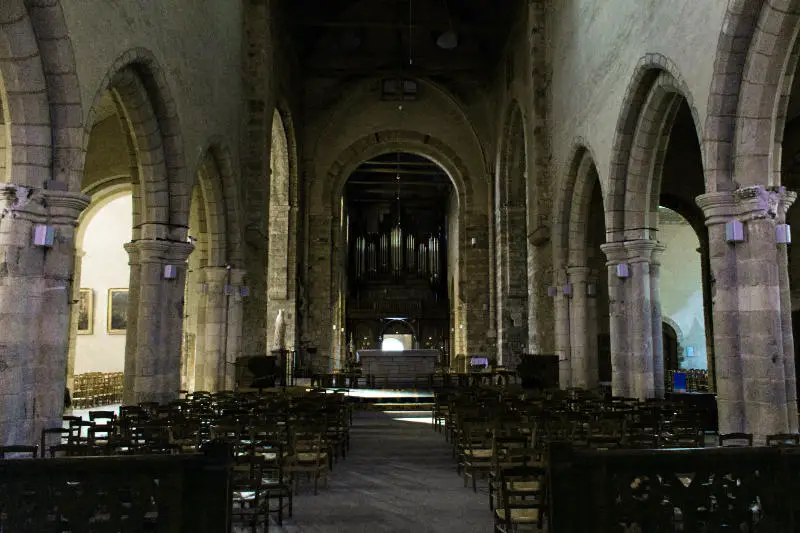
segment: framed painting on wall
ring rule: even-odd
[[[82,335],[93,335],[94,304],[93,301],[93,289],[81,288],[79,291],[79,298],[77,304],[78,319],[77,334]]]
[[[128,295],[129,289],[113,288],[108,290],[107,313],[107,330],[108,334],[125,334],[127,327],[127,317]]]

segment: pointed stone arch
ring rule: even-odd
[[[273,110],[270,159],[269,230],[268,255],[267,298],[267,349],[293,349],[296,341],[297,305],[296,297],[297,229],[297,191],[295,141],[292,128],[291,116],[285,107],[279,105]],[[274,338],[275,331],[271,330],[269,326],[276,324],[281,310],[287,327],[282,328],[283,339]]]
[[[515,356],[526,350],[529,344],[528,333],[528,260],[527,218],[528,212],[527,145],[523,114],[518,102],[512,102],[508,108],[499,151],[499,165],[495,181],[494,194],[495,200],[494,241],[496,278],[497,338],[498,361],[512,368],[516,365]]]
[[[652,212],[654,201],[657,208],[657,198],[653,199],[653,187],[660,184],[660,166],[669,136],[662,133],[669,130],[680,103],[685,100],[690,108],[698,139],[703,139],[697,112],[692,95],[674,63],[661,54],[646,54],[638,63],[625,95],[615,134],[607,189],[605,198],[607,243],[638,238],[648,238],[653,230]],[[628,193],[631,186],[633,194]]]

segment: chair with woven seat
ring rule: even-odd
[[[492,426],[487,423],[472,421],[464,424],[462,434],[462,443],[461,460],[465,488],[468,483],[468,478],[471,479],[473,491],[477,492],[476,478],[480,476],[488,478],[489,474],[492,470],[494,465],[493,459],[494,455]]]
[[[285,447],[283,441],[261,441],[253,442],[252,450],[253,454],[264,458],[261,483],[263,495],[268,512],[276,512],[278,525],[283,525],[284,511],[288,511],[288,516],[291,517],[293,513],[293,493],[290,476],[285,472],[284,466],[286,458]],[[277,506],[274,510],[271,504],[273,501],[277,502]]]
[[[268,525],[268,511],[262,488],[262,482],[264,463],[264,457],[252,455],[234,456],[231,474],[231,488],[232,492],[231,505],[231,524],[250,528],[251,532],[255,533],[261,525],[266,532]]]
[[[306,473],[309,479],[313,476],[314,484],[314,495],[318,494],[319,480],[323,479],[326,486],[328,481],[329,467],[328,446],[324,439],[326,427],[298,427],[291,428],[289,443],[290,450],[286,457],[285,470],[292,477],[294,490],[296,493],[298,477],[297,473]]]
[[[523,531],[545,532],[546,504],[546,483],[545,478],[546,472],[542,467],[520,466],[500,470],[499,480],[500,504],[495,510],[494,517],[494,533],[515,533]]]

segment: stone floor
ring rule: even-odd
[[[408,413],[356,412],[351,435],[351,453],[346,460],[337,464],[332,472],[329,487],[315,496],[308,484],[301,484],[294,505],[294,517],[283,524],[284,533],[421,533],[426,532],[449,533],[491,533],[493,520],[488,505],[488,495],[484,484],[477,494],[463,486],[463,480],[456,474],[450,448],[440,433],[434,432],[430,424],[430,413],[415,415]]]

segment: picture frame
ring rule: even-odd
[[[77,335],[92,335],[94,322],[94,293],[93,289],[87,288],[81,288],[79,291],[79,297],[77,303],[77,311],[78,315],[77,322]]]
[[[129,289],[125,288],[112,288],[108,289],[107,310],[107,333],[110,335],[121,335],[126,333],[127,327],[127,319],[128,297]]]

